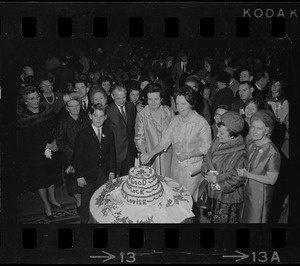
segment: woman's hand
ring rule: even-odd
[[[239,176],[242,177],[247,177],[247,176],[249,172],[244,168],[242,169],[236,169]]]
[[[115,177],[115,173],[111,172],[109,174],[109,180],[107,181],[112,182]]]
[[[82,178],[78,178],[77,181],[77,183],[79,187],[83,187],[87,185],[86,181],[85,180],[83,176]]]
[[[205,181],[206,180],[210,183],[216,183],[216,176],[217,174],[213,172],[209,171],[205,176],[204,179],[205,177]]]
[[[140,159],[142,164],[147,164],[150,160],[152,157],[149,153],[143,153],[142,155],[141,153]]]

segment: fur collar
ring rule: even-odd
[[[30,111],[25,109],[20,112],[18,112],[18,126],[19,128],[30,127],[45,121],[47,121],[55,116],[55,113],[53,107],[40,105],[40,108],[39,113],[35,114],[30,112]]]
[[[240,134],[238,137],[227,143],[220,145],[219,138],[217,137],[214,141],[212,145],[212,153],[214,153],[214,155],[218,155],[222,154],[231,153],[245,149],[246,147],[245,143]]]

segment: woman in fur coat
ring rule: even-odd
[[[28,86],[21,89],[21,102],[23,102],[24,107],[18,113],[18,138],[22,161],[23,161],[25,169],[25,174],[32,188],[37,191],[43,202],[46,215],[48,219],[53,219],[51,205],[55,207],[62,208],[62,205],[58,203],[55,197],[55,183],[58,183],[61,172],[61,164],[55,139],[55,113],[52,107],[40,104],[41,95],[36,86]]]
[[[205,220],[214,223],[238,223],[240,215],[240,206],[243,201],[243,185],[245,178],[238,175],[237,170],[246,166],[247,164],[247,153],[244,141],[240,134],[244,126],[244,120],[240,115],[232,111],[228,111],[221,116],[221,122],[217,123],[218,129],[218,133],[211,146],[206,156],[205,161],[202,166],[201,172],[205,179],[200,186],[200,190],[204,191],[208,196],[208,204],[206,211],[201,211],[200,223]],[[199,196],[204,193],[199,192]]]

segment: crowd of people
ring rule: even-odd
[[[65,208],[55,198],[55,187],[65,183],[70,196],[75,198],[81,223],[89,223],[89,201],[95,190],[106,182],[110,182],[115,178],[126,175],[131,167],[138,164],[146,164],[153,167],[158,174],[172,178],[188,190],[193,199],[194,222],[207,223],[254,223],[287,222],[288,195],[286,170],[289,157],[289,102],[284,93],[288,88],[285,76],[269,61],[270,55],[257,59],[254,55],[238,54],[231,51],[216,51],[211,55],[193,56],[189,50],[148,49],[132,46],[122,48],[118,46],[104,57],[99,49],[97,54],[89,55],[81,50],[77,55],[65,52],[59,56],[50,56],[38,65],[24,65],[20,71],[17,107],[18,121],[18,142],[21,160],[25,170],[25,180],[39,195],[44,204],[45,212],[49,219],[53,219],[52,207]],[[281,187],[275,186],[280,181]]]

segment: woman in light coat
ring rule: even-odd
[[[184,86],[175,92],[174,96],[176,100],[176,104],[179,114],[175,116],[172,120],[158,145],[151,151],[141,155],[141,160],[143,164],[149,162],[154,155],[168,149],[168,147],[172,144],[173,150],[171,169],[171,177],[186,188],[196,202],[198,195],[198,188],[203,178],[201,178],[200,172],[203,160],[203,156],[207,153],[211,143],[211,132],[210,127],[205,118],[198,114],[193,108],[195,104],[195,92],[190,86]]]
[[[145,89],[147,93],[147,99],[148,105],[141,111],[137,113],[135,128],[135,143],[138,150],[142,155],[153,150],[157,144],[161,141],[162,137],[169,125],[171,120],[174,115],[172,109],[164,104],[164,88],[160,84],[156,83],[150,83]],[[172,150],[172,146],[165,152],[161,152],[151,159],[147,164],[154,168],[159,175],[170,177],[171,168]]]

